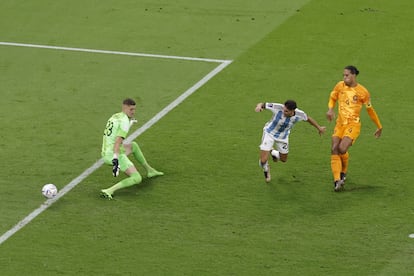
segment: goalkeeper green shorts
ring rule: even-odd
[[[134,167],[134,164],[129,159],[126,154],[120,154],[118,158],[119,163],[120,171],[125,172],[128,168],[133,167]],[[103,159],[105,164],[113,166],[112,165],[113,155],[107,155],[103,157]]]

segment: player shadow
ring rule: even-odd
[[[340,192],[362,192],[366,191],[370,192],[377,191],[383,189],[383,187],[379,186],[372,185],[368,184],[358,184],[353,182],[347,181],[344,187]]]
[[[332,191],[336,193],[357,192],[370,192],[370,193],[381,190],[385,187],[375,185],[355,183],[352,181],[347,180],[346,184],[344,185],[343,189],[338,192],[335,192],[332,184]],[[287,185],[306,185],[306,183],[299,178],[292,176],[291,175],[287,182],[287,179],[283,177],[276,177],[272,179],[270,183],[265,183],[270,187],[275,188],[278,186],[286,184]]]
[[[152,178],[148,178],[148,177],[144,175],[141,183],[134,185],[136,189],[141,190],[145,190],[154,188],[155,185],[157,185],[157,181],[158,182],[156,177]]]
[[[307,184],[298,178],[290,176],[288,178],[281,176],[272,177],[272,178],[270,182],[265,182],[265,180],[263,179],[257,182],[261,185],[264,185],[269,189],[272,191],[279,191],[281,187],[303,187],[304,184]]]

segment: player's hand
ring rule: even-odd
[[[335,111],[334,113],[333,109],[329,109],[327,113],[326,112],[326,116],[329,122],[331,122],[335,117]]]
[[[377,129],[374,134],[375,137],[378,138],[381,136],[382,132],[382,127],[381,129]]]
[[[327,119],[330,123],[335,117],[335,114],[333,110],[330,109],[326,114]]]
[[[326,129],[326,127],[324,126],[322,126],[318,128],[319,135],[323,135],[321,134],[325,133]]]
[[[113,168],[112,169],[113,176],[116,177],[119,175],[119,170],[120,170],[119,166],[119,162],[117,158],[114,158],[112,161]]]
[[[255,109],[255,112],[261,112],[263,109],[263,103],[258,103]]]

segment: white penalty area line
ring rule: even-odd
[[[47,46],[28,44],[10,43],[0,42],[1,45],[41,48],[88,52],[108,54],[112,54],[160,58],[179,59],[195,61],[214,62],[221,63],[195,84],[183,93],[148,121],[129,136],[126,140],[129,142],[135,139],[147,130],[196,91],[231,63],[231,60],[221,60],[172,56],[154,55],[143,54],[112,51],[93,50],[89,49],[72,48],[52,46]],[[5,233],[0,236],[0,245],[29,223],[54,203],[75,187],[104,164],[103,159],[99,159],[90,167],[83,172],[60,190],[56,197],[47,200],[38,208],[33,211]]]
[[[32,44],[18,43],[10,42],[0,42],[0,45],[5,46],[25,47],[32,48],[51,49],[56,50],[71,51],[93,53],[107,54],[120,55],[132,56],[143,57],[155,58],[170,59],[182,60],[195,61],[210,62],[217,63],[221,63],[232,62],[229,60],[212,59],[204,58],[190,57],[165,55],[151,54],[139,53],[118,51],[102,50],[94,49],[78,48],[58,46]]]

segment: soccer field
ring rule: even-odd
[[[408,88],[414,66],[412,15],[414,5],[411,1],[351,0],[346,3],[318,0],[240,2],[235,0],[202,2],[185,0],[173,1],[5,1],[0,2],[0,106],[3,129],[0,133],[1,167],[0,265],[2,275],[393,275],[410,275],[414,269],[414,240],[408,235],[414,233],[413,176],[413,149],[406,141],[413,139],[411,107],[414,97]],[[358,80],[370,90],[373,104],[384,127],[383,136],[378,140],[373,137],[375,126],[363,110],[361,135],[350,151],[351,158],[346,190],[340,193],[333,192],[330,165],[330,137],[334,125],[325,119],[329,93],[342,75],[342,67],[355,64],[361,72]],[[137,99],[137,123],[130,132],[140,145],[150,164],[166,175],[148,180],[142,167],[137,166],[144,177],[142,184],[118,191],[113,201],[101,199],[98,191],[115,183],[109,167],[100,164],[101,135],[107,119],[119,109],[125,97]],[[270,117],[270,112],[254,113],[256,102],[283,102],[288,99],[296,99],[300,108],[329,129],[322,138],[308,123],[300,123],[292,130],[288,163],[272,164],[272,182],[265,184],[258,160],[262,126]],[[64,194],[47,203],[39,191],[45,183],[54,183]]]

